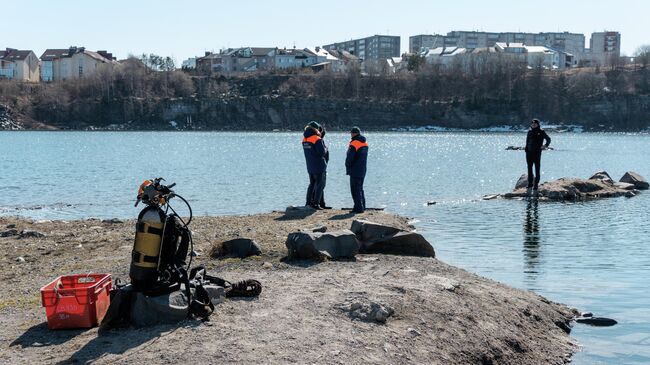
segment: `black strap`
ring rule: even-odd
[[[147,233],[162,236],[163,232],[163,230],[162,229],[149,226],[142,222],[138,222],[136,225],[136,231],[142,233]]]
[[[137,251],[132,251],[132,260],[139,263],[141,258],[142,258],[142,262],[151,263],[157,263],[158,261],[158,257],[145,255]]]

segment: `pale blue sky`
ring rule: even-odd
[[[39,56],[47,48],[65,48],[72,45],[84,46],[92,50],[106,49],[121,59],[130,54],[153,53],[173,56],[178,62],[189,57],[225,47],[249,46],[308,47],[377,34],[400,35],[402,51],[408,50],[408,36],[425,33],[445,33],[454,30],[515,31],[539,32],[544,31],[567,31],[586,34],[587,44],[593,31],[616,30],[622,33],[622,52],[631,55],[640,44],[650,44],[650,0],[604,1],[556,1],[452,0],[446,1],[382,0],[366,1],[338,0],[308,1],[286,0],[190,1],[144,0],[81,1],[71,0],[28,0],[14,1],[0,0],[0,48],[33,49]]]

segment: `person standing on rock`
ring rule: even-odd
[[[321,136],[321,127],[317,122],[311,121],[305,128],[302,144],[309,176],[309,184],[306,197],[306,206],[309,206],[317,210],[321,210],[320,204],[326,183],[326,176],[327,164],[326,157],[328,154],[328,150]]]
[[[367,168],[368,144],[365,137],[361,133],[359,127],[353,127],[351,130],[351,139],[347,153],[345,164],[346,166],[346,172],[350,177],[350,185],[351,193],[354,203],[353,212],[358,213],[363,213],[366,207],[365,196],[363,186]]]
[[[537,191],[540,179],[540,166],[542,150],[547,148],[550,145],[551,139],[543,129],[541,129],[540,122],[537,118],[532,120],[530,131],[528,130],[525,148],[528,174],[528,183],[527,188],[532,189]],[[533,174],[533,165],[535,169],[534,177]]]

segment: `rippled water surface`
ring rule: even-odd
[[[585,348],[573,358],[575,364],[650,364],[650,261],[648,245],[650,234],[650,191],[635,197],[571,204],[512,201],[480,201],[481,195],[509,191],[525,169],[524,152],[504,150],[507,145],[522,145],[526,136],[521,133],[369,133],[370,157],[365,189],[368,206],[378,206],[417,219],[416,227],[434,244],[439,259],[473,272],[524,289],[529,289],[556,301],[620,321],[619,325],[605,329],[576,325],[572,333]],[[176,191],[191,201],[196,214],[250,214],[303,204],[307,180],[299,133],[176,133],[154,132],[114,133],[63,132],[0,132],[0,215],[18,215],[42,219],[71,219],[87,217],[135,217],[138,211],[133,205],[137,188],[144,178],[162,176],[178,184]],[[597,170],[606,169],[616,180],[630,169],[650,178],[650,135],[597,134],[551,134],[556,150],[545,153],[542,159],[542,181],[565,176],[588,177]],[[348,136],[331,132],[327,137],[331,152],[326,193],[327,203],[339,208],[352,206],[343,164]]]

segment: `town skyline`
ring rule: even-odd
[[[149,3],[132,3],[117,0],[112,6],[100,4],[81,7],[73,2],[53,5],[45,1],[27,1],[42,10],[30,18],[10,17],[3,19],[4,29],[24,29],[26,31],[6,33],[0,39],[0,48],[32,49],[39,55],[48,48],[66,48],[70,46],[83,46],[89,49],[107,49],[121,60],[128,56],[153,53],[174,58],[179,65],[183,59],[203,55],[205,51],[217,52],[223,48],[235,48],[244,46],[301,48],[312,47],[379,34],[401,36],[401,53],[408,52],[410,36],[422,34],[445,34],[452,31],[523,32],[564,32],[589,34],[606,30],[618,31],[622,34],[621,54],[632,56],[638,47],[650,41],[642,29],[643,14],[650,13],[650,4],[633,0],[624,7],[611,9],[608,3],[603,1],[592,1],[587,4],[563,4],[562,8],[539,8],[539,4],[511,4],[506,1],[496,0],[487,5],[476,1],[460,0],[451,5],[440,5],[408,1],[396,4],[381,0],[366,6],[334,0],[324,9],[306,9],[303,2],[289,1],[274,5],[258,1],[244,12],[229,4],[216,5],[212,3],[197,1],[193,7],[181,7],[172,1],[158,1],[155,8]],[[72,14],[64,23],[47,32],[42,32],[38,25],[46,24],[53,13]],[[21,4],[11,3],[4,6],[7,13],[18,12]]]

